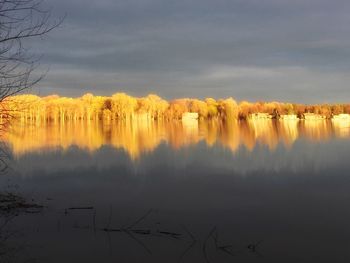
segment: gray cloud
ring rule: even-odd
[[[108,95],[120,90],[139,95],[155,92],[167,98],[195,96],[201,97],[210,96],[218,97],[233,96],[239,99],[249,99],[284,100],[310,102],[350,101],[349,79],[350,61],[350,15],[350,2],[340,0],[333,1],[319,0],[301,1],[273,0],[258,1],[254,0],[217,1],[201,0],[184,1],[139,0],[117,1],[108,0],[89,2],[79,0],[71,1],[65,0],[59,1],[47,0],[57,14],[67,12],[67,17],[62,26],[53,32],[41,42],[33,44],[33,52],[43,53],[42,66],[50,66],[50,70],[44,81],[39,84],[37,89],[44,94],[55,92],[60,94],[77,96],[87,91]]]

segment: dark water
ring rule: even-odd
[[[330,130],[310,133],[317,134],[324,133],[328,136],[301,136],[301,127],[297,129],[299,135],[288,147],[273,130],[266,133],[279,138],[272,148],[268,140],[257,140],[251,149],[242,144],[233,151],[218,140],[209,145],[207,140],[201,139],[176,147],[167,140],[162,140],[151,150],[143,150],[140,156],[133,159],[128,148],[102,143],[92,150],[77,143],[60,145],[49,143],[35,147],[31,146],[16,152],[15,139],[6,141],[14,155],[9,172],[1,177],[2,190],[11,190],[46,206],[41,213],[23,213],[11,220],[6,226],[6,231],[13,234],[5,243],[7,250],[14,251],[6,255],[7,262],[94,262],[350,262],[350,141],[348,136],[338,136],[333,125],[327,126]],[[191,128],[190,134],[181,133],[181,139],[203,131]],[[146,144],[151,137],[143,135],[142,140]],[[219,130],[216,136],[220,137],[223,131]],[[255,139],[260,134],[255,129]],[[23,140],[19,145],[26,145]]]

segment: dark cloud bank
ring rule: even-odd
[[[276,100],[308,102],[350,102],[350,89],[347,85],[350,81],[350,2],[339,0],[334,1],[318,0],[303,1],[271,0],[244,0],[224,1],[194,0],[190,1],[138,0],[119,1],[105,0],[96,1],[70,0],[48,0],[47,4],[52,6],[55,14],[67,13],[67,17],[61,27],[54,31],[39,44],[35,43],[33,51],[43,53],[42,68],[50,67],[49,73],[33,92],[44,94],[56,93],[69,96],[78,96],[89,91],[96,94],[109,95],[117,91],[125,91],[133,95],[140,96],[153,92],[169,99],[176,97],[223,97],[232,96],[240,100]]]

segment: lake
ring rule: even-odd
[[[1,256],[9,262],[135,262],[350,262],[350,123],[345,121],[316,120],[312,121],[294,120],[262,120],[222,123],[217,121],[161,122],[72,122],[45,124],[35,123],[31,124],[15,123],[2,136],[3,159],[8,167],[0,179],[2,190],[18,193],[35,203],[43,205],[43,209],[26,211],[10,218],[6,217],[0,218],[6,225],[0,228],[0,233],[9,233],[8,238],[0,243]]]

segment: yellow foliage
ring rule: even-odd
[[[267,114],[271,118],[276,118],[287,115],[296,115],[300,118],[304,118],[307,113],[313,113],[324,117],[325,118],[330,118],[334,115],[350,113],[350,105],[343,104],[329,105],[306,105],[276,102],[271,102],[267,103],[263,102],[251,103],[244,100],[238,104],[232,97],[225,99],[216,100],[212,98],[207,98],[203,101],[198,99],[192,99],[188,98],[176,99],[169,102],[154,94],[139,98],[130,96],[125,93],[115,93],[111,97],[95,96],[90,93],[88,93],[79,98],[74,98],[60,97],[56,95],[41,97],[31,94],[19,95],[7,98],[0,103],[0,118],[2,122],[5,118],[13,117],[19,119],[23,122],[51,122],[55,123],[69,120],[73,121],[82,120],[94,121],[101,120],[120,120],[129,121],[133,119],[139,118],[150,120],[180,120],[185,112],[198,113],[199,119],[219,119],[227,121],[231,121],[239,119],[247,119],[251,116],[260,113]]]

